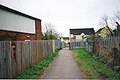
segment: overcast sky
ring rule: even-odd
[[[0,0],[0,4],[4,5],[11,8],[24,13],[38,18],[42,20],[42,25],[47,22],[49,22],[55,25],[58,32],[63,34],[63,36],[69,36],[69,28],[92,28],[92,26],[95,30],[95,31],[101,28],[98,24],[100,20],[100,18],[104,15],[112,16],[115,12],[120,11],[120,0]]]

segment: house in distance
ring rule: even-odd
[[[106,26],[106,27],[101,28],[96,32],[95,37],[105,38],[105,37],[113,35],[114,33],[112,29],[110,27]]]
[[[63,37],[62,35],[61,40],[61,42],[63,42],[65,46],[68,46],[69,41],[69,37]]]
[[[41,20],[37,18],[31,16],[20,12],[12,9],[8,7],[1,5],[0,6],[0,41],[26,41],[31,40],[29,41],[34,40],[40,40],[42,39],[41,24]]]
[[[93,28],[81,28],[77,29],[70,29],[70,36],[69,37],[70,41],[84,41],[90,36],[95,34],[95,32]]]

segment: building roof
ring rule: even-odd
[[[70,29],[70,34],[76,35],[80,35],[82,33],[87,34],[85,35],[95,34],[95,32],[93,28],[82,28],[80,29]]]
[[[63,39],[69,39],[69,37],[63,37]]]
[[[27,17],[33,19],[41,20],[41,19],[28,15],[18,11],[5,6],[0,4],[0,9],[6,10],[13,13],[24,16],[25,17]]]
[[[98,33],[100,32],[104,29],[108,30],[111,34],[113,33],[112,29],[110,27],[106,26],[106,27],[101,28],[97,31],[95,32]]]

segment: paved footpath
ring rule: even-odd
[[[60,51],[58,55],[50,65],[46,71],[45,72],[44,76],[42,76],[42,79],[86,79],[84,77],[80,72],[77,66],[75,61],[74,61],[72,53],[68,48],[65,48],[61,50]]]

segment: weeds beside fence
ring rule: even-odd
[[[39,61],[46,57],[50,54],[54,52],[56,49],[61,47],[61,43],[60,40],[44,40],[40,41],[13,41],[15,42],[7,41],[0,41],[0,78],[13,78],[18,74],[22,72],[26,69],[27,69],[38,62]]]
[[[96,59],[97,60],[107,65],[116,71],[119,72],[120,75],[120,37],[118,36],[109,36],[105,38],[100,38],[88,39],[85,41],[84,42],[80,41],[76,41],[70,42],[70,49],[78,47],[86,48],[87,51],[91,53],[91,55],[95,57]]]
[[[105,80],[115,80],[120,79],[118,77],[118,73],[111,69],[107,66],[101,63],[95,59],[90,55],[88,51],[87,52],[85,48],[75,48],[73,49],[74,53],[74,54],[76,58],[75,59],[81,71],[87,75],[89,79],[93,79],[97,80],[95,79],[100,80],[98,79],[102,80],[100,79]]]
[[[54,60],[55,56],[57,56],[57,54],[58,54],[60,49],[56,49],[58,50],[55,50],[55,52],[51,54],[42,60],[40,61],[36,64],[32,66],[28,69],[27,69],[21,73],[17,75],[16,79],[35,79],[39,78],[40,80],[41,76],[42,74],[43,76],[45,69],[45,67],[46,69],[53,60]]]
[[[114,69],[117,65],[119,68],[118,68],[120,71],[120,63],[119,65],[120,59],[120,37],[118,36],[110,36],[103,39],[101,39],[99,38],[95,39],[94,47],[94,51],[95,50],[97,54],[107,57],[107,65],[108,65],[112,68]]]

